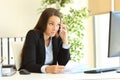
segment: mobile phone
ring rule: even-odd
[[[59,35],[60,32],[61,26],[59,26],[58,33]]]

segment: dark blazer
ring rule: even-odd
[[[31,30],[27,33],[25,42],[23,48],[22,52],[22,56],[21,69],[23,68],[29,70],[27,71],[41,73],[41,68],[44,64],[45,60],[45,44],[43,36],[44,35],[39,32],[40,31],[35,30]],[[60,37],[56,38],[54,37],[52,38],[53,52],[53,63],[49,65],[54,65],[58,63],[60,65],[66,65],[70,58],[70,56],[69,49],[66,49],[62,48],[62,41]]]

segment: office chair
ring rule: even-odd
[[[21,60],[21,53],[23,45],[23,42],[13,42],[12,45],[13,52],[15,65],[17,70],[21,69],[20,68]]]

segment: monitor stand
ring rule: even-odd
[[[120,73],[120,68],[119,68],[115,71],[118,73]],[[119,58],[119,66],[120,64],[120,56]]]

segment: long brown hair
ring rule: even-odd
[[[39,19],[37,24],[36,25],[34,29],[35,29],[41,32],[42,33],[46,30],[47,26],[48,19],[52,16],[54,15],[55,16],[59,17],[61,21],[61,18],[60,13],[57,9],[53,8],[46,8],[42,13]]]

